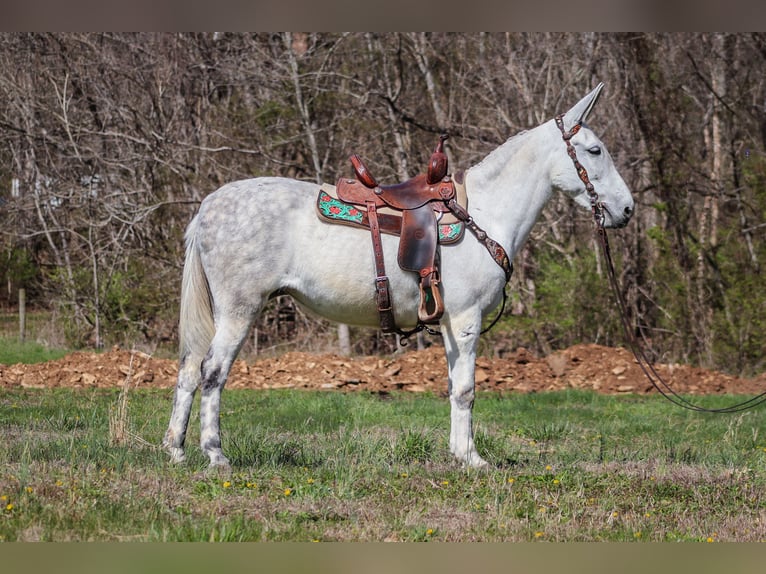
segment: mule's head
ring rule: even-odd
[[[582,126],[570,140],[576,152],[577,159],[585,169],[603,208],[604,216],[604,226],[609,227],[624,227],[629,221],[634,211],[634,201],[627,186],[618,172],[604,144],[584,123],[599,97],[604,84],[599,84],[593,91],[582,99],[563,116],[564,132],[570,132],[578,123]],[[591,208],[591,200],[584,183],[579,176],[571,159],[567,152],[567,147],[559,130],[555,128],[557,137],[554,146],[554,164],[552,176],[553,187],[573,197],[577,203],[589,209]]]

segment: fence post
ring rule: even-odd
[[[18,293],[19,315],[19,338],[22,343],[25,341],[26,333],[26,296],[25,289],[21,288]]]

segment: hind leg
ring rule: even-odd
[[[200,444],[203,451],[208,457],[211,467],[229,467],[229,461],[224,455],[221,447],[220,426],[220,406],[221,394],[232,365],[242,345],[253,320],[231,317],[219,319],[216,332],[208,352],[201,365]]]
[[[181,358],[177,383],[175,389],[173,406],[169,424],[163,440],[163,447],[169,452],[172,462],[179,463],[185,461],[184,445],[190,414],[195,393],[199,385],[201,377],[200,366],[201,358],[195,358],[187,355]]]

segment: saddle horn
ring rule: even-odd
[[[444,152],[444,141],[449,138],[449,134],[442,134],[431,156],[428,168],[427,177],[427,184],[432,185],[442,180],[447,175],[448,165],[448,160],[447,156]]]

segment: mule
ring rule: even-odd
[[[180,363],[172,411],[163,443],[173,462],[183,461],[185,437],[195,391],[201,387],[200,418],[200,443],[211,468],[230,466],[221,446],[219,413],[222,392],[230,369],[257,316],[271,296],[288,293],[301,306],[332,321],[361,326],[378,326],[372,254],[367,231],[321,222],[315,212],[317,184],[279,177],[260,177],[227,184],[205,198],[185,233],[186,253],[180,304]],[[469,211],[475,222],[504,247],[510,259],[518,252],[554,191],[560,191],[590,210],[591,200],[573,165],[556,122],[552,120],[513,136],[464,173]],[[499,305],[506,282],[504,273],[474,236],[467,234],[458,244],[441,247],[441,285],[444,310],[439,327],[445,347],[451,417],[449,449],[457,460],[470,467],[487,466],[474,444],[472,418],[475,390],[475,358],[483,317]],[[634,211],[634,201],[605,147],[591,129],[583,125],[571,141],[600,199],[604,227],[625,227]],[[418,277],[392,265],[389,274],[396,324],[404,327],[417,325],[419,293]],[[602,83],[562,116],[566,131],[586,121],[601,92]],[[382,237],[385,259],[395,261],[398,237]]]

